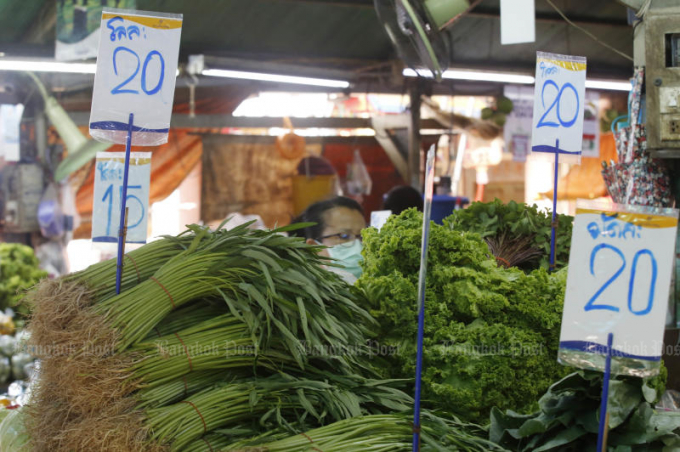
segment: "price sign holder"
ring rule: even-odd
[[[433,145],[428,152],[426,161],[425,184],[425,194],[424,198],[420,269],[419,274],[418,299],[418,321],[417,344],[416,371],[414,406],[413,448],[413,452],[420,452],[420,411],[422,380],[422,371],[425,305],[425,297],[427,266],[427,261],[431,213],[434,187],[434,170],[435,146]]]
[[[550,271],[555,270],[555,249],[557,224],[556,215],[560,155],[568,162],[580,163],[582,147],[585,95],[586,57],[581,57],[537,52],[533,119],[532,153],[545,154],[554,154],[554,181],[551,236]]]
[[[606,444],[608,390],[610,375],[626,375],[638,377],[649,377],[658,373],[662,354],[663,338],[673,264],[678,217],[678,210],[627,205],[612,205],[578,200],[575,216],[559,349],[558,360],[563,364],[580,368],[605,372],[600,413],[600,425],[598,451],[605,450]]]
[[[120,294],[120,289],[125,245],[126,209],[131,145],[154,146],[167,142],[173,100],[182,22],[182,15],[171,15],[160,13],[104,8],[102,15],[101,31],[90,121],[90,134],[99,141],[126,145],[125,162],[122,188],[117,260],[116,292]]]

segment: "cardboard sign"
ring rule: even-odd
[[[378,229],[379,230],[382,228],[392,214],[392,210],[381,210],[379,211],[372,211],[370,218],[370,226]]]
[[[171,15],[138,11],[103,9],[100,40],[90,122],[90,134],[99,141],[125,145],[131,113],[133,117],[132,145],[143,146],[156,146],[167,142],[174,95],[182,21],[182,15]]]
[[[562,161],[579,163],[582,150],[585,99],[586,59],[582,57],[561,55],[537,52],[537,59],[535,83],[532,141],[532,153],[554,154],[557,152],[565,157]]]
[[[95,171],[92,230],[92,242],[117,243],[120,220],[125,154],[124,152],[102,152],[97,154]],[[128,221],[126,243],[146,243],[149,206],[149,195],[151,164],[151,152],[133,152],[130,157],[130,161],[126,202],[128,210]]]
[[[534,0],[501,0],[500,5],[501,35],[501,45],[535,42],[535,13]]]
[[[654,375],[659,369],[674,255],[678,212],[674,209],[661,209],[619,205],[609,208],[594,203],[579,201],[574,222],[560,342],[559,360],[566,365],[603,371],[608,334],[613,333],[612,373],[643,377]]]
[[[12,105],[8,104],[0,105],[0,155],[6,162],[18,162],[20,159],[20,126],[24,108],[23,104]]]

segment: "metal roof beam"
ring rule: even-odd
[[[607,19],[590,16],[569,15],[569,19],[573,22],[580,25],[592,25],[614,27],[630,27],[626,19],[616,20],[618,19]],[[480,8],[478,7],[469,12],[467,15],[473,17],[496,19],[500,19],[500,9],[496,8]],[[563,18],[557,14],[540,12],[536,12],[536,21],[554,23],[566,23]]]
[[[171,127],[180,128],[265,128],[284,127],[284,118],[278,117],[237,117],[229,115],[209,114],[199,114],[192,118],[187,114],[173,114],[171,118]],[[345,129],[372,128],[372,122],[370,118],[319,117],[321,118],[291,118],[295,129],[312,128]],[[90,112],[69,112],[69,115],[77,125],[89,125]],[[422,119],[420,128],[427,129],[445,129],[440,123],[433,119]]]
[[[373,0],[276,0],[279,1],[294,3],[302,3],[320,5],[336,6],[347,7],[374,8]]]

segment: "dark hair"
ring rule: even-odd
[[[345,197],[337,197],[326,200],[317,202],[312,204],[299,216],[293,220],[293,223],[316,223],[314,225],[291,232],[291,234],[300,237],[315,239],[315,240],[320,238],[326,225],[324,223],[324,214],[331,209],[339,207],[344,207],[358,212],[364,214],[363,210],[359,203],[353,199]]]
[[[409,208],[413,207],[422,212],[423,208],[423,199],[421,194],[414,188],[410,186],[398,186],[391,189],[385,196],[383,204],[383,210],[392,210],[392,214],[397,215]]]

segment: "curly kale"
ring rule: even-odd
[[[556,361],[566,272],[562,271],[552,275],[541,269],[528,274],[516,268],[499,268],[487,245],[477,234],[432,224],[431,228],[426,291],[423,390],[425,407],[452,412],[469,420],[486,423],[492,407],[527,412],[537,409],[536,402],[552,383],[567,373]],[[396,217],[392,217],[380,231],[369,229],[364,232],[364,272],[357,284],[369,301],[371,312],[380,323],[382,340],[399,349],[385,373],[392,378],[413,378],[415,371],[415,344],[417,328],[417,289],[420,258],[422,215],[414,210],[409,210]]]

